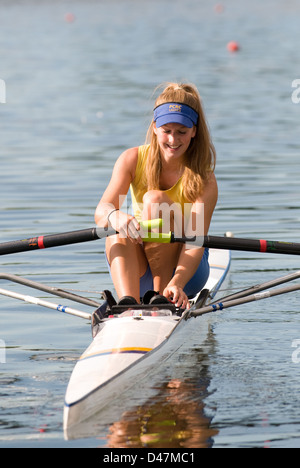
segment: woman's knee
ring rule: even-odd
[[[162,191],[156,190],[150,190],[144,194],[143,199],[143,218],[146,219],[154,219],[160,217],[162,217],[161,212],[161,211],[163,204],[168,203],[165,195]]]
[[[150,190],[144,194],[143,199],[143,211],[152,212],[152,218],[157,216],[160,211],[166,212],[168,216],[171,212],[178,211],[178,213],[181,213],[181,209],[179,204],[171,200],[163,191],[157,190]]]
[[[146,192],[143,198],[143,219],[151,219],[162,218],[167,233],[170,230],[174,230],[176,225],[176,232],[182,233],[183,225],[183,217],[181,207],[178,203],[173,202],[163,191],[157,190],[151,190]]]
[[[162,203],[171,202],[171,201],[166,195],[163,191],[157,190],[150,190],[144,194],[143,199],[143,204],[146,205],[151,205],[155,203],[159,204]]]

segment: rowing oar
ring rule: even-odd
[[[191,317],[195,317],[222,310],[228,308],[260,300],[279,295],[300,290],[300,284],[285,287],[270,291],[270,289],[280,285],[300,278],[300,269],[299,271],[259,284],[233,294],[228,295],[200,308],[196,308],[194,304],[190,310],[188,310],[183,318],[187,319]]]
[[[46,301],[32,296],[24,295],[14,292],[3,289],[0,289],[0,294],[9,297],[23,301],[32,304],[40,306],[59,311],[60,312],[72,315],[86,319],[91,320],[92,314],[85,312],[65,306]]]
[[[42,236],[37,236],[21,240],[13,241],[0,244],[0,255],[4,255],[29,251],[43,249],[87,242],[97,240],[117,233],[111,229],[99,228],[89,228],[89,229]]]
[[[187,319],[191,317],[196,317],[225,309],[236,306],[260,300],[292,292],[300,290],[300,284],[296,284],[294,285],[288,286],[272,291],[266,291],[254,294],[249,295],[245,297],[241,297],[237,299],[229,300],[222,302],[222,298],[221,300],[212,304],[199,309],[188,311],[184,317]]]
[[[300,244],[280,241],[270,241],[266,240],[211,236],[175,237],[173,232],[165,234],[149,232],[143,239],[144,242],[173,243],[177,242],[190,244],[198,247],[202,247],[226,250],[248,251],[255,252],[266,252],[280,254],[285,254],[300,255]],[[0,244],[0,256],[10,254],[29,251],[81,243],[98,240],[116,234],[116,231],[110,228],[93,227],[83,230],[68,232],[57,234],[33,237],[22,240],[8,242]]]
[[[171,232],[167,234],[162,234],[150,233],[148,237],[142,240],[146,242],[175,243],[176,242],[185,243],[199,247],[211,248],[215,249],[258,252],[284,254],[300,255],[300,243],[296,243],[277,241],[258,239],[247,239],[242,238],[210,236],[175,237],[174,233]]]
[[[94,227],[82,230],[67,232],[58,234],[35,236],[25,239],[3,243],[0,243],[0,255],[5,255],[36,250],[82,243],[93,241],[105,238],[116,234],[116,231],[111,228]],[[162,219],[156,219],[143,222],[140,223],[142,229],[147,230],[163,226],[162,225]]]

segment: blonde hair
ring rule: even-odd
[[[214,171],[216,159],[216,153],[213,145],[203,109],[201,103],[201,98],[195,86],[191,84],[177,83],[167,83],[165,88],[156,100],[155,107],[168,102],[176,102],[186,104],[195,110],[199,116],[196,128],[196,135],[191,141],[190,145],[185,155],[183,181],[182,181],[184,197],[191,202],[195,202],[203,190],[205,184],[210,174]],[[156,135],[153,130],[154,121],[152,120],[147,133],[147,143],[151,143],[147,160],[146,173],[147,181],[144,182],[148,190],[159,190],[159,181],[162,167],[160,151]]]

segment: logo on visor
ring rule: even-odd
[[[182,105],[176,104],[170,104],[169,107],[169,112],[181,112],[182,110]]]

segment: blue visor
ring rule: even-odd
[[[187,105],[180,103],[167,103],[159,106],[154,109],[154,120],[156,123],[156,127],[158,128],[169,123],[178,123],[189,128],[191,128],[198,123],[198,116],[197,112]]]

